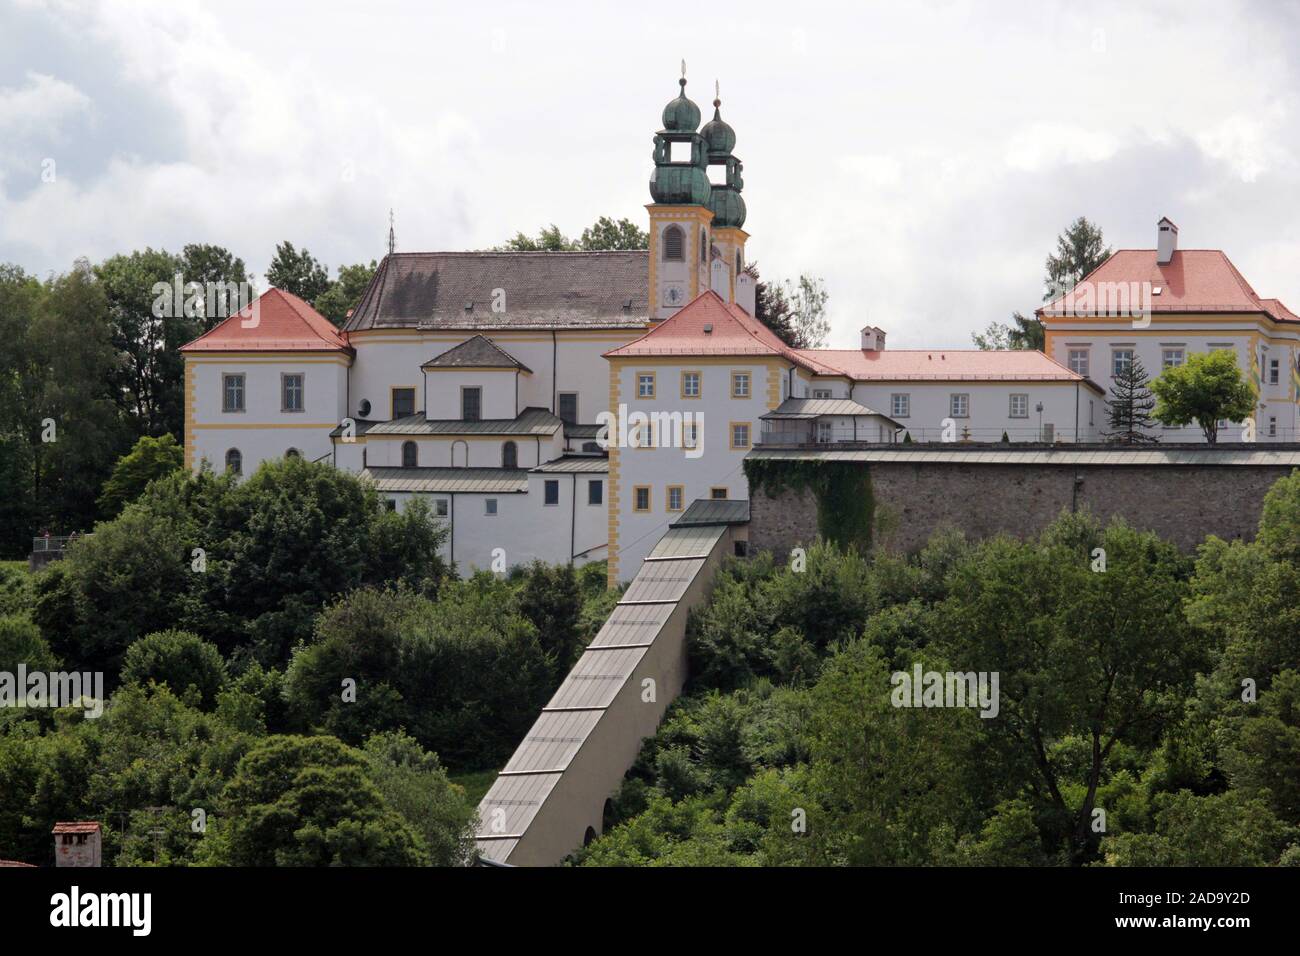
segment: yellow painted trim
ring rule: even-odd
[[[638,400],[654,400],[657,396],[657,372],[653,370],[638,370],[635,374],[635,395]],[[648,396],[641,393],[641,382],[640,380],[642,375],[648,375],[651,379],[651,392]]]
[[[684,510],[684,485],[677,484],[666,486],[665,493],[665,511],[672,513],[675,512],[680,512]],[[679,506],[675,508],[671,506],[671,494],[673,490],[677,490],[680,494],[679,501]]]
[[[637,485],[633,486],[633,495],[632,500],[633,512],[639,514],[652,513],[652,485]],[[637,507],[637,501],[638,493],[643,490],[646,492],[647,507],[642,508]]]
[[[730,450],[749,450],[752,446],[752,422],[746,421],[731,421],[728,427],[728,439]],[[739,445],[735,444],[735,430],[736,426],[745,426],[748,440],[745,445]]]
[[[702,397],[703,385],[703,374],[702,370],[696,369],[686,369],[681,371],[679,379],[680,394],[680,398],[684,400],[700,400]],[[685,387],[687,375],[694,375],[698,377],[697,386],[697,393],[694,395],[687,395]]]
[[[752,371],[748,369],[737,369],[733,368],[730,373],[730,383],[729,394],[732,399],[746,400],[753,397],[754,387],[754,377]],[[737,376],[744,375],[746,378],[746,390],[744,394],[740,394],[737,389]]]
[[[195,465],[194,458],[196,450],[195,429],[197,375],[192,366],[194,361],[185,355],[184,360],[184,460],[186,471],[193,471]]]
[[[714,486],[710,488],[710,500],[728,500],[729,490],[723,486]],[[720,497],[714,497],[714,491],[720,491],[724,493]]]

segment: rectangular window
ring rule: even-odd
[[[599,505],[603,504],[603,482],[599,479],[588,480],[588,505]]]
[[[449,512],[448,503],[448,499],[437,499],[435,503],[435,514],[439,517],[447,517]]]
[[[565,392],[558,395],[558,415],[564,423],[575,424],[579,422],[578,413],[578,392]]]
[[[1270,359],[1269,364],[1269,384],[1275,385],[1279,384],[1280,378],[1280,359]]]
[[[812,399],[832,399],[832,389],[817,388],[812,390]]]
[[[1086,378],[1089,374],[1089,349],[1070,349],[1068,353],[1068,368],[1073,372]]]
[[[730,425],[731,441],[730,448],[733,450],[747,450],[750,446],[750,424],[746,422],[732,422]]]
[[[386,510],[391,511],[396,511],[397,504],[396,500],[391,498],[385,500],[385,504]]]
[[[693,449],[698,446],[699,436],[699,426],[698,422],[693,421],[683,424],[683,447],[687,449]]]
[[[630,440],[634,443],[634,447],[640,449],[647,449],[655,447],[655,434],[653,422],[644,422],[636,425],[629,433]]]
[[[700,397],[701,389],[701,373],[698,371],[684,371],[681,375],[681,397],[687,399],[694,399]]]
[[[891,395],[891,417],[898,418],[905,418],[910,416],[910,395],[905,393],[898,393]]]
[[[640,485],[633,488],[633,508],[634,512],[642,513],[649,512],[651,507],[650,501],[651,489],[649,485]]]
[[[652,372],[637,372],[637,397],[641,399],[652,399],[656,397],[656,373]]]
[[[302,373],[282,373],[281,377],[282,389],[282,412],[302,412],[304,408],[304,377]]]
[[[461,393],[462,415],[462,421],[481,421],[481,387],[462,387]]]
[[[1162,350],[1162,368],[1178,367],[1184,365],[1184,350],[1181,348],[1166,348]]]
[[[245,408],[245,376],[241,374],[224,374],[223,379],[223,412],[243,412]]]
[[[559,504],[559,480],[546,480],[544,483],[544,504],[550,506]]]
[[[1095,401],[1090,399],[1089,402],[1089,425],[1091,426],[1095,425]]]
[[[726,500],[728,497],[728,489],[725,487],[712,487],[710,490],[710,498],[713,500]]]
[[[1116,349],[1112,351],[1112,376],[1117,377],[1124,373],[1132,364],[1134,353],[1132,349]]]
[[[667,487],[667,495],[666,510],[670,512],[679,512],[683,510],[684,486],[678,485],[671,485]]]
[[[816,439],[818,443],[829,443],[833,441],[833,427],[831,422],[827,421],[818,421]]]
[[[1277,417],[1270,417],[1268,433],[1270,437],[1276,437],[1277,433]]]
[[[750,381],[751,377],[749,372],[739,371],[733,371],[731,374],[731,398],[748,398],[750,395]]]
[[[485,515],[490,516],[495,516],[498,512],[498,502],[496,498],[487,498],[485,501]]]
[[[957,418],[965,418],[969,417],[969,394],[963,393],[950,394],[950,417]]]
[[[415,413],[415,387],[396,387],[391,390],[391,418],[396,419],[410,416]]]
[[[1013,393],[1010,395],[1009,412],[1009,417],[1014,418],[1027,418],[1029,409],[1028,393]]]

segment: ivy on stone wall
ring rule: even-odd
[[[855,547],[864,552],[871,547],[875,507],[869,466],[860,462],[831,462],[815,459],[746,459],[743,463],[751,494],[759,490],[774,498],[786,492],[812,491],[818,507],[818,529],[822,538],[842,548]]]

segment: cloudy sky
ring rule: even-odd
[[[552,221],[573,235],[601,214],[644,222],[652,137],[685,57],[692,99],[706,108],[717,78],[744,165],[750,251],[767,277],[820,274],[829,289],[834,345],[855,345],[857,328],[869,322],[887,328],[891,347],[969,346],[969,332],[1039,303],[1044,258],[1062,227],[1079,214],[1097,221],[1115,247],[1152,247],[1161,214],[1178,222],[1182,247],[1223,248],[1259,291],[1300,307],[1300,7],[1278,2],[1065,3],[700,4],[547,3],[119,2],[0,0],[0,257],[41,275],[66,269],[75,258],[197,241],[227,245],[260,274],[281,238],[306,246],[331,267],[382,256],[392,206],[400,250],[480,249]]]

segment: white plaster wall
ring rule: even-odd
[[[1259,334],[1266,348],[1260,366],[1262,385],[1258,410],[1256,440],[1261,442],[1300,441],[1300,408],[1293,398],[1287,362],[1295,362],[1291,348],[1300,347],[1300,330],[1270,335],[1249,327],[1187,332],[1185,320],[1171,319],[1170,323],[1181,327],[1161,331],[1159,318],[1153,318],[1150,328],[1138,332],[1130,324],[1077,331],[1052,331],[1051,357],[1068,367],[1070,350],[1085,348],[1089,351],[1089,375],[1108,393],[1114,383],[1112,352],[1118,348],[1132,349],[1152,380],[1161,375],[1165,348],[1183,348],[1184,357],[1230,346],[1244,375],[1249,377],[1252,334]],[[1204,442],[1204,435],[1198,425],[1179,427],[1159,426],[1152,432],[1165,442]],[[1219,431],[1218,442],[1242,441],[1243,430],[1234,426]],[[1268,360],[1279,358],[1279,382],[1275,385],[1268,382]],[[1270,418],[1276,418],[1276,435],[1269,435]],[[1104,412],[1100,412],[1099,426],[1106,428]]]
[[[329,360],[316,353],[270,359],[204,357],[188,361],[186,374],[194,379],[193,445],[195,467],[205,458],[218,470],[224,469],[226,450],[237,447],[243,455],[243,473],[249,476],[264,459],[280,457],[290,448],[295,448],[310,461],[330,454],[332,447],[329,432],[341,418],[345,400],[347,368],[343,361]],[[304,412],[281,411],[281,373],[301,373],[304,377]],[[245,410],[241,412],[222,412],[222,381],[225,374],[245,375]]]
[[[709,498],[711,487],[726,487],[730,499],[747,499],[748,490],[741,463],[748,450],[732,450],[729,446],[730,422],[749,421],[752,443],[761,435],[760,416],[768,411],[769,365],[739,358],[724,365],[684,362],[680,364],[627,362],[619,372],[621,398],[628,412],[690,412],[700,416],[702,452],[690,458],[682,447],[621,448],[618,499],[618,579],[629,581],[660,536],[681,513],[666,511],[668,485],[684,485],[683,507],[700,498]],[[680,396],[680,374],[684,369],[701,371],[701,400],[683,400]],[[656,400],[637,399],[636,376],[643,369],[657,372]],[[750,398],[730,398],[730,373],[733,369],[751,372]],[[634,512],[634,486],[650,485],[650,512]]]
[[[1040,402],[1045,406],[1041,418],[1043,426],[1053,424],[1055,440],[1075,441],[1076,392],[1078,402],[1079,438],[1083,441],[1096,441],[1103,421],[1102,398],[1093,390],[1077,383],[1032,381],[997,383],[966,381],[905,381],[901,382],[857,382],[852,390],[854,399],[903,425],[914,441],[942,441],[944,419],[950,417],[950,398],[953,393],[969,394],[969,418],[954,418],[957,440],[962,438],[963,426],[968,426],[971,441],[997,442],[1005,431],[1011,441],[1039,441],[1039,416],[1035,406]],[[1011,418],[1010,397],[1012,393],[1028,394],[1028,418]],[[892,395],[896,393],[910,394],[910,416],[902,417],[892,414]]]
[[[608,403],[608,369],[602,354],[641,335],[641,329],[603,332],[555,332],[555,344],[550,333],[498,331],[486,333],[496,344],[529,368],[533,374],[519,377],[519,407],[553,408],[553,391],[578,392],[580,421],[592,424]],[[416,387],[416,408],[425,408],[425,379],[421,365],[472,336],[468,333],[384,332],[356,334],[351,341],[357,352],[351,379],[351,404],[354,415],[361,399],[368,399],[372,405],[371,419],[389,419],[391,387],[408,386]],[[504,392],[513,406],[514,386],[511,380]],[[455,400],[455,417],[459,415],[459,397]]]
[[[479,369],[445,370],[425,371],[426,415],[429,419],[460,419],[462,414],[462,390],[467,387],[481,388],[481,419],[512,419],[516,417],[516,372]],[[520,398],[524,390],[524,379],[531,377],[520,374]]]
[[[406,441],[415,441],[418,446],[418,467],[479,467],[502,468],[502,449],[505,441],[515,441],[517,448],[517,462],[519,468],[531,468],[560,456],[563,452],[563,438],[558,435],[539,438],[532,436],[470,436],[462,438],[431,438],[415,436],[366,436],[365,443],[365,465],[400,467],[402,463],[401,448]]]

